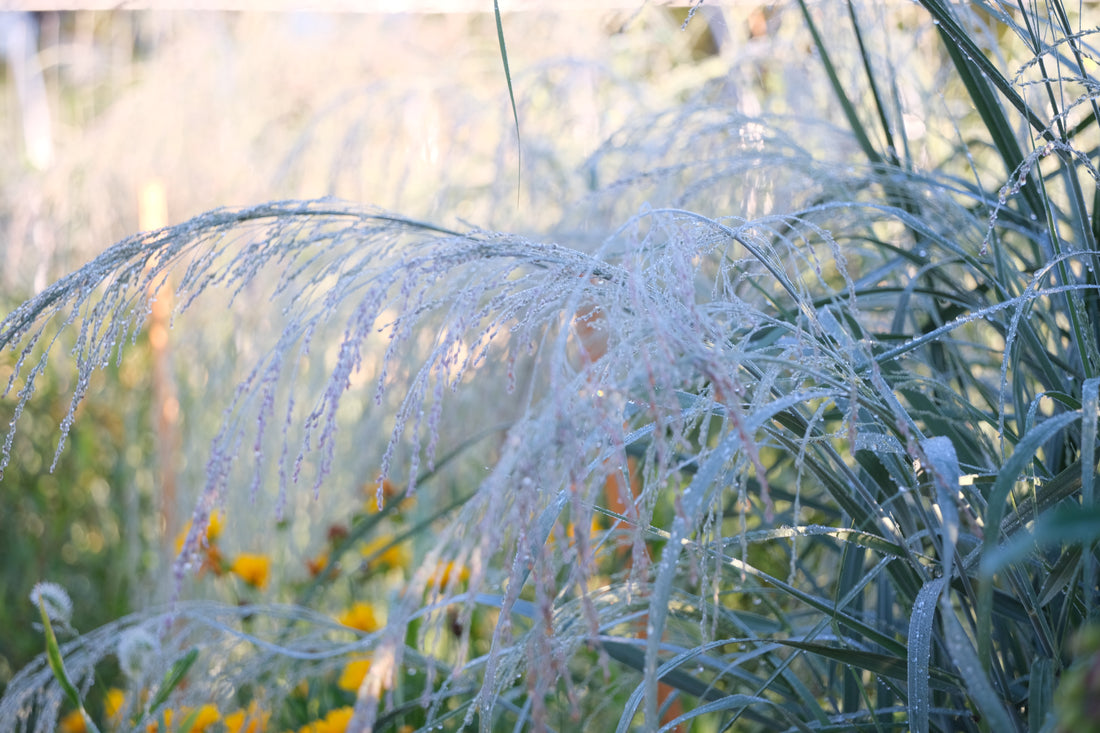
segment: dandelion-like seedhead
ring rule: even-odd
[[[136,683],[143,681],[148,672],[158,663],[158,657],[160,653],[160,644],[155,635],[145,628],[139,627],[130,629],[124,632],[119,640],[117,654],[120,666],[124,674]]]
[[[45,609],[46,615],[50,622],[64,629],[70,629],[73,611],[72,601],[67,591],[59,584],[47,581],[42,581],[35,584],[30,595],[30,599],[32,603]]]

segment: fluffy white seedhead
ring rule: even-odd
[[[122,670],[130,680],[136,682],[141,680],[155,664],[160,655],[160,644],[156,637],[143,627],[129,629],[123,633],[119,641],[117,654],[120,666]]]
[[[71,623],[73,609],[71,600],[66,590],[58,584],[52,582],[44,581],[35,584],[29,598],[34,605],[43,607],[50,622],[64,628],[69,628]]]

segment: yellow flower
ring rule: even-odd
[[[202,547],[207,547],[216,542],[221,533],[224,523],[224,517],[220,511],[216,510],[210,514],[204,535],[204,539],[201,543]],[[184,542],[192,527],[192,522],[189,520],[177,536],[175,543],[176,554],[178,555],[182,549]]]
[[[406,568],[411,561],[411,554],[406,543],[394,544],[392,535],[384,534],[361,546],[361,554],[368,559],[368,566],[371,570],[383,567]]]
[[[330,711],[324,718],[321,730],[327,733],[345,733],[355,710],[349,706],[344,706]]]
[[[338,621],[342,624],[346,626],[364,631],[368,633],[378,630],[381,626],[374,613],[373,607],[369,604],[362,602],[355,602],[352,607],[338,617]]]
[[[373,513],[379,511],[377,496],[379,487],[378,483],[370,483],[362,485],[362,490],[366,496],[365,507],[367,511]],[[387,478],[382,480],[381,485],[383,501],[385,504],[398,493],[398,488],[391,480]]]
[[[438,581],[439,587],[444,588],[448,585],[453,576],[459,584],[469,579],[469,571],[465,566],[457,565],[452,561],[445,563],[438,566],[432,580]]]
[[[331,710],[323,719],[316,720],[299,728],[297,733],[345,733],[353,713],[353,708],[348,706]]]
[[[125,702],[125,692],[121,689],[112,687],[107,690],[104,704],[105,714],[108,719],[116,720],[121,713],[123,707]]]
[[[161,714],[168,730],[172,730],[172,723],[174,716],[174,711],[171,709],[165,709]],[[146,733],[157,733],[159,726],[158,722],[154,722],[146,725]],[[184,717],[187,715],[184,711]]]
[[[194,719],[190,728],[191,733],[204,733],[213,724],[220,720],[220,715],[216,707],[212,704],[205,704],[197,710],[185,707],[177,711],[181,723],[186,722],[194,714]],[[162,715],[168,731],[174,730],[173,721],[177,716],[177,712],[171,709],[165,709]],[[156,733],[160,729],[157,722],[146,725],[146,733]]]
[[[210,515],[205,534],[207,541],[212,543],[216,542],[222,531],[224,522],[224,517],[220,511],[214,510]]]
[[[247,710],[238,710],[224,716],[223,720],[227,733],[260,733],[266,730],[270,717],[270,712],[258,710],[257,701],[253,700],[249,705]]]
[[[352,692],[356,692],[359,688],[362,682],[369,670],[371,663],[370,659],[365,658],[350,661],[344,668],[337,683],[341,689]]]
[[[74,710],[62,717],[58,722],[58,729],[59,733],[83,733],[87,730],[85,720],[80,710]]]
[[[266,555],[243,553],[236,557],[229,569],[246,583],[259,589],[264,589],[267,585],[270,572],[270,560]]]
[[[216,707],[212,704],[205,704],[200,707],[190,730],[193,733],[203,733],[210,726],[220,720],[220,714]],[[190,716],[192,711],[188,710],[186,715]]]
[[[200,540],[199,547],[203,554],[202,564],[200,568],[200,574],[208,570],[220,577],[227,570],[217,542],[223,527],[223,517],[220,511],[213,511],[210,516],[204,535]],[[175,539],[175,549],[177,556],[182,551],[183,545],[192,527],[190,520]]]

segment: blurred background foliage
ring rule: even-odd
[[[0,557],[0,627],[10,630],[0,636],[0,688],[28,660],[42,651],[41,639],[31,632],[34,608],[26,601],[31,587],[42,578],[52,578],[69,589],[81,609],[81,628],[90,629],[124,614],[141,603],[135,595],[153,560],[146,554],[155,524],[153,481],[150,469],[153,447],[144,417],[149,413],[149,387],[140,352],[123,367],[101,371],[91,388],[94,397],[84,404],[53,471],[49,471],[57,444],[58,428],[70,405],[73,376],[60,370],[48,369],[39,380],[35,408],[24,415],[12,447],[12,461],[0,484],[0,536],[3,546]],[[6,424],[12,420],[12,404],[0,403],[0,422]],[[12,364],[6,353],[0,371],[5,381]]]
[[[0,309],[5,313],[121,238],[142,229],[180,221],[209,209],[284,198],[334,195],[448,223],[464,221],[502,229],[533,230],[570,219],[564,205],[581,197],[595,182],[574,174],[615,130],[693,92],[724,73],[719,42],[750,43],[766,29],[767,10],[747,4],[729,28],[721,13],[702,13],[683,31],[687,10],[638,7],[581,12],[507,14],[524,145],[524,184],[517,207],[514,140],[492,13],[330,15],[302,13],[78,12],[0,13],[0,148],[17,154],[0,156]],[[19,631],[0,635],[0,695],[11,675],[42,649],[27,596],[36,580],[50,579],[69,589],[77,609],[76,627],[84,632],[150,603],[172,538],[190,509],[204,464],[201,452],[210,432],[190,423],[191,406],[209,399],[209,386],[228,379],[209,352],[233,361],[233,332],[256,325],[231,322],[213,329],[212,346],[192,330],[173,330],[168,350],[203,353],[203,360],[175,357],[175,372],[157,376],[158,348],[143,333],[120,363],[97,373],[54,470],[49,471],[74,385],[66,365],[54,362],[37,379],[35,397],[14,439],[11,464],[0,482],[0,628]],[[167,404],[169,439],[184,449],[167,465],[158,448],[158,419]],[[184,487],[177,496],[163,496],[165,470]],[[12,421],[13,401],[0,401],[0,425]],[[13,364],[5,352],[0,381],[6,384]],[[219,307],[208,304],[191,316],[200,322]],[[589,225],[575,217],[569,227],[582,230]]]

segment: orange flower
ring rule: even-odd
[[[270,572],[270,560],[266,555],[243,553],[236,557],[229,569],[247,584],[259,589],[264,589],[267,585]]]
[[[381,628],[381,624],[378,622],[371,605],[363,602],[355,602],[352,607],[337,618],[340,623],[346,626],[370,633]]]
[[[351,660],[345,666],[341,674],[337,684],[340,689],[356,693],[367,674],[371,665],[371,660],[367,658]]]
[[[74,710],[62,717],[58,722],[58,729],[59,733],[84,733],[87,729],[84,717],[80,710]]]
[[[309,573],[311,577],[316,577],[322,573],[329,569],[329,556],[328,552],[323,551],[314,558],[307,558],[305,562]],[[336,573],[329,573],[334,577]]]

